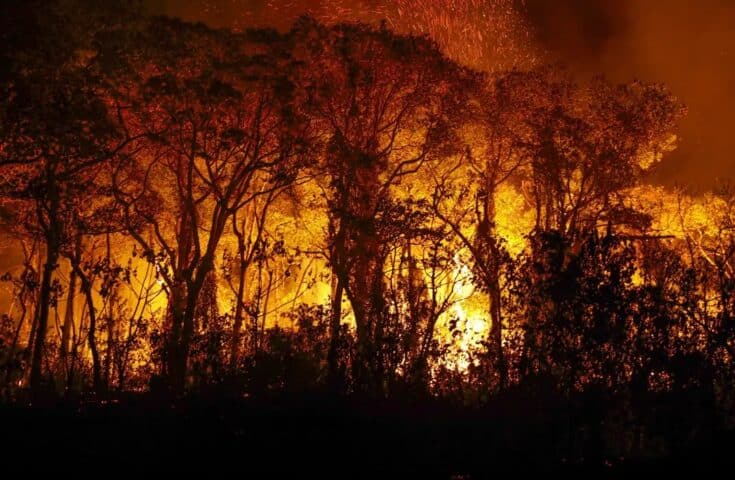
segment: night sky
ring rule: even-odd
[[[600,72],[620,82],[635,79],[665,83],[690,109],[680,129],[680,147],[661,166],[657,179],[668,184],[679,182],[705,187],[714,185],[718,178],[735,178],[735,135],[732,131],[731,112],[735,111],[735,97],[730,90],[735,83],[735,69],[732,64],[735,53],[735,2],[726,0],[545,0],[524,0],[525,6],[515,8],[529,27],[529,39],[541,62],[562,61],[583,79]],[[150,10],[218,26],[269,25],[284,28],[300,13],[309,9],[346,20],[374,18],[376,11],[410,5],[417,9],[432,2],[425,0],[388,2],[381,0],[149,0]],[[483,0],[435,0],[434,4],[454,5],[471,3],[476,7]],[[371,11],[372,15],[360,16],[366,11]]]

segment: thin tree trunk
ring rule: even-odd
[[[99,352],[96,339],[96,322],[97,318],[95,309],[91,282],[87,276],[81,269],[78,256],[74,261],[74,266],[81,281],[81,288],[85,296],[87,306],[89,321],[87,340],[89,345],[93,363],[93,390],[96,392],[101,392],[103,387],[102,380],[102,371]]]
[[[340,378],[338,365],[339,361],[338,355],[339,353],[340,327],[342,314],[342,300],[344,287],[343,283],[336,274],[334,275],[333,288],[330,323],[330,340],[327,358],[328,368],[328,385],[332,388],[337,388],[339,383]]]
[[[495,369],[498,375],[499,389],[505,389],[507,381],[507,371],[502,343],[502,320],[500,278],[500,272],[501,252],[497,244],[495,226],[496,214],[495,193],[496,177],[494,173],[488,176],[485,186],[485,194],[482,217],[477,232],[479,243],[478,247],[481,253],[485,255],[483,272],[488,293],[489,313],[491,324],[489,334],[489,341],[495,361]]]
[[[74,328],[74,312],[77,283],[77,272],[73,265],[74,259],[79,259],[81,256],[81,235],[76,235],[74,241],[73,259],[70,259],[71,270],[69,274],[69,288],[67,296],[67,301],[62,333],[60,349],[60,354],[64,368],[69,369],[66,363],[69,350],[69,346],[72,329]]]
[[[36,392],[40,390],[42,378],[42,365],[44,354],[44,349],[48,324],[49,311],[51,300],[51,284],[53,273],[57,265],[58,257],[58,247],[53,239],[47,240],[47,248],[46,261],[44,265],[39,295],[38,322],[34,344],[31,366],[30,385],[32,390]]]
[[[108,311],[106,317],[106,327],[107,333],[105,359],[104,362],[104,381],[103,385],[106,391],[110,386],[111,370],[114,351],[114,327],[113,318],[115,295],[113,285],[110,285],[110,290],[108,293]],[[111,268],[111,254],[110,235],[109,232],[106,236],[106,254],[107,268]]]
[[[71,332],[74,322],[74,310],[77,276],[76,271],[72,268],[69,275],[69,287],[67,295],[67,300],[61,339],[60,349],[59,353],[61,358],[61,362],[65,369],[67,368],[66,364],[67,356],[69,352],[69,347]]]
[[[239,361],[239,357],[241,338],[241,331],[243,322],[244,304],[244,294],[247,269],[244,259],[244,245],[239,245],[240,269],[240,274],[237,293],[236,306],[230,350],[230,368],[233,372],[237,367]]]
[[[507,370],[502,343],[502,325],[500,289],[498,279],[495,278],[490,281],[489,295],[491,328],[490,329],[490,339],[495,351],[495,359],[499,382],[499,388],[504,389],[507,385]]]
[[[110,388],[111,382],[110,380],[114,353],[114,326],[112,318],[109,314],[106,317],[106,328],[107,332],[106,347],[104,363],[104,368],[103,385],[106,390]]]
[[[171,294],[168,314],[171,320],[171,330],[167,341],[164,365],[166,378],[170,392],[173,393],[179,381],[179,377],[182,377],[181,383],[183,389],[183,373],[179,373],[180,365],[180,355],[181,333],[184,321],[184,317],[186,308],[185,304],[186,300],[183,295],[183,288],[175,288],[172,290]]]
[[[91,286],[86,279],[82,281],[85,295],[88,306],[89,323],[88,332],[88,342],[93,362],[93,387],[94,391],[98,392],[102,390],[102,381],[100,357],[97,345],[96,336],[96,313],[93,299]]]
[[[498,373],[499,383],[499,389],[505,389],[507,382],[507,370],[502,342],[502,320],[500,278],[500,272],[501,252],[494,237],[495,235],[495,223],[496,209],[494,192],[494,188],[489,194],[487,200],[486,212],[489,227],[488,230],[488,245],[490,248],[492,257],[490,267],[488,287],[490,306],[489,304],[490,311],[491,327],[490,332],[491,342],[495,349],[496,361],[496,369]]]

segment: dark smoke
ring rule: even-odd
[[[690,111],[681,126],[679,148],[663,162],[657,176],[664,183],[682,182],[704,187],[713,186],[718,179],[735,178],[735,137],[732,118],[735,106],[735,2],[727,0],[532,0],[526,0],[527,11],[536,31],[537,39],[555,58],[568,64],[577,73],[585,76],[600,72],[615,80],[626,81],[634,78],[664,83],[688,105]]]

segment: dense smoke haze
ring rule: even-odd
[[[536,38],[554,55],[580,74],[589,75],[601,72],[615,80],[624,81],[633,78],[664,83],[689,106],[687,118],[682,122],[680,148],[663,164],[660,180],[710,186],[719,178],[731,178],[735,173],[735,138],[731,132],[731,113],[735,107],[735,97],[731,89],[735,79],[733,60],[735,53],[735,4],[727,0],[707,0],[695,2],[684,0],[657,1],[613,0],[563,0],[559,1],[529,0],[527,11],[536,32]]]

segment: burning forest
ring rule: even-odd
[[[278,455],[298,459],[293,469],[328,475],[343,461],[399,476],[485,478],[502,469],[592,469],[714,465],[735,442],[735,189],[724,180],[709,188],[657,183],[656,174],[679,147],[687,100],[662,83],[583,76],[553,61],[535,38],[523,2],[470,0],[271,2],[190,2],[175,16],[159,3],[59,1],[3,3],[0,56],[0,403],[0,422],[16,440],[13,452],[45,451],[65,468],[74,468],[73,457],[119,463],[134,455],[144,465],[187,469],[195,457],[245,471],[280,471]],[[52,439],[47,432],[62,428],[75,440]],[[79,421],[107,426],[93,433]],[[81,447],[97,434],[100,447]]]

